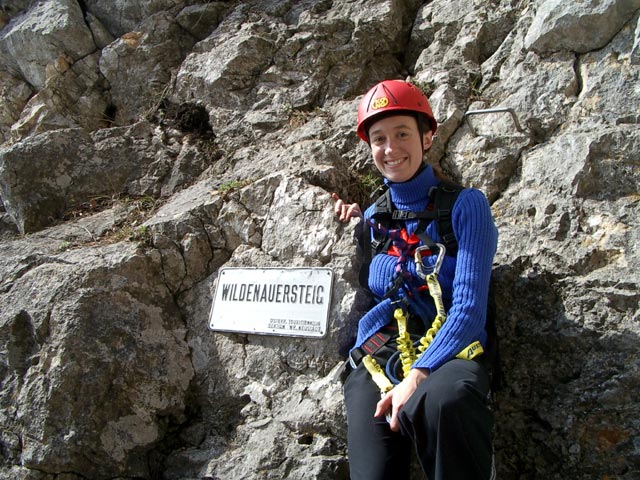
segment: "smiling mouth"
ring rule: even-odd
[[[392,167],[397,165],[401,163],[405,160],[404,158],[400,158],[400,159],[393,160],[385,162],[387,166],[391,166]]]

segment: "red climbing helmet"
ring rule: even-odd
[[[438,126],[427,98],[415,85],[401,80],[387,80],[379,83],[369,90],[362,99],[358,108],[357,123],[357,133],[363,141],[368,142],[367,130],[373,119],[379,116],[393,111],[423,114],[430,125],[431,132],[435,133]]]

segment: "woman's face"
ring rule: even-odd
[[[428,132],[423,135],[423,144],[421,144],[417,120],[412,115],[398,115],[384,118],[374,123],[369,130],[369,137],[374,163],[383,176],[393,182],[403,182],[411,179],[423,162],[423,145],[425,152],[432,144],[432,133]]]

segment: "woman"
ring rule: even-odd
[[[411,451],[415,451],[428,479],[489,479],[494,475],[491,433],[493,418],[488,403],[489,379],[482,355],[462,360],[459,355],[474,344],[476,354],[486,347],[487,337],[485,329],[488,289],[497,240],[497,233],[486,197],[477,189],[461,189],[451,211],[451,222],[458,252],[444,252],[435,220],[427,225],[426,234],[442,251],[425,248],[419,220],[411,219],[386,226],[370,220],[376,211],[373,205],[363,213],[358,205],[345,203],[334,193],[335,211],[340,221],[347,222],[355,216],[369,225],[377,238],[388,236],[391,246],[388,251],[375,255],[369,265],[368,286],[378,303],[360,319],[357,339],[350,355],[353,369],[345,381],[344,391],[348,425],[348,453],[352,479],[408,479]],[[377,84],[363,98],[358,108],[357,133],[370,147],[375,165],[383,176],[395,209],[422,213],[429,209],[431,190],[440,183],[432,167],[423,162],[424,152],[430,148],[437,125],[427,98],[413,84],[391,79]],[[386,366],[387,385],[375,371],[385,372],[385,361],[395,356],[397,336],[402,336],[403,324],[414,337],[430,333],[425,352],[411,357],[404,370]],[[437,280],[442,294],[439,302],[434,285],[425,286],[427,277]],[[414,261],[415,252],[425,250],[429,256]],[[432,271],[437,264],[440,270],[429,276],[423,274],[422,268]],[[355,355],[368,345],[369,356]]]

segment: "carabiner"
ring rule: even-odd
[[[435,263],[432,267],[428,267],[432,270],[426,273],[423,270],[424,264],[422,258],[421,252],[425,250],[432,251],[432,247],[426,246],[421,246],[416,249],[414,255],[414,259],[416,267],[416,274],[425,281],[427,274],[433,273],[438,274],[444,259],[446,251],[445,245],[438,243],[434,244],[437,246],[439,250],[437,258]]]

